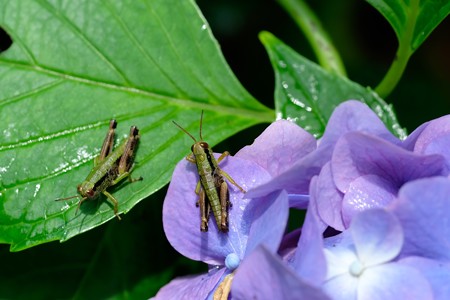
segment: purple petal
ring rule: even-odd
[[[450,298],[450,266],[448,262],[446,263],[438,261],[420,257],[407,257],[407,258],[400,260],[399,263],[405,264],[414,268],[420,271],[423,276],[428,280],[432,287],[434,299],[446,300]]]
[[[414,151],[415,143],[416,145],[417,140],[429,124],[429,122],[425,122],[427,123],[424,123],[417,128],[410,134],[409,134],[407,138],[403,141],[402,142],[401,146],[405,149],[410,151]]]
[[[350,231],[347,230],[335,236],[328,238],[324,239],[324,252],[327,263],[327,276],[326,276],[328,280],[341,275],[346,274],[350,274],[350,267],[354,262],[358,260],[353,240]]]
[[[398,198],[389,208],[398,218],[404,228],[405,242],[402,252],[402,256],[421,256],[433,259],[450,259],[450,218],[450,180],[445,177],[433,177],[414,181],[406,184],[400,189]]]
[[[399,222],[395,216],[383,209],[371,209],[358,213],[353,219],[350,228],[358,257],[362,264],[366,267],[377,265],[392,260],[399,254],[403,244],[403,234],[401,226]]]
[[[232,284],[232,298],[235,299],[293,299],[329,299],[321,290],[304,282],[285,264],[279,258],[263,247],[259,247],[253,251],[243,262],[237,271]]]
[[[327,126],[322,139],[319,145],[319,148],[323,147],[331,149],[329,154],[331,157],[331,152],[339,138],[348,132],[356,131],[373,135],[394,143],[399,144],[400,142],[385,126],[383,122],[378,117],[367,105],[359,101],[353,100],[349,100],[336,107],[328,122]]]
[[[301,233],[301,228],[298,228],[284,235],[280,244],[278,251],[278,255],[283,258],[284,261],[290,262],[295,253],[297,246]]]
[[[415,142],[414,152],[422,154],[439,154],[445,157],[447,164],[447,166],[450,170],[450,151],[447,150],[450,149],[450,116],[448,115],[443,117],[436,119],[427,123],[428,125],[421,133],[417,139],[416,144]]]
[[[339,190],[346,194],[352,181],[361,176],[366,175],[373,174],[383,178],[398,187],[408,181],[419,178],[440,175],[446,173],[445,161],[443,157],[439,155],[418,155],[377,137],[371,136],[357,132],[351,132],[343,136],[338,142],[333,153],[332,162],[332,167],[335,183]]]
[[[287,194],[285,190],[276,192],[275,192],[263,198],[259,198],[253,199],[247,207],[242,220],[254,220],[251,225],[244,257],[250,253],[259,245],[264,245],[269,251],[276,252],[279,246],[285,230],[289,212],[289,203]]]
[[[321,168],[324,162],[317,159],[321,157],[320,153],[316,153],[317,150],[302,158],[289,169],[283,173],[276,176],[269,181],[253,189],[248,192],[248,197],[254,198],[255,197],[260,197],[268,194],[274,191],[284,189],[290,194],[307,194],[309,190],[309,185],[311,178],[315,175],[319,174]]]
[[[414,148],[414,152],[424,154],[437,153],[428,150],[429,146],[433,144],[435,140],[445,138],[447,141],[447,143],[450,143],[449,139],[450,135],[450,115],[449,115],[436,119],[426,123],[427,126],[420,131],[420,135],[417,138]]]
[[[310,203],[310,207],[307,211],[300,238],[297,246],[297,250],[295,255],[295,259],[293,263],[293,267],[298,275],[306,281],[314,285],[319,286],[325,279],[327,269],[324,251],[323,237],[322,237],[324,229],[320,224],[314,208],[313,198]],[[313,178],[311,185],[311,189],[315,189],[316,182],[316,178]]]
[[[337,230],[342,231],[346,228],[344,225],[342,217],[342,205],[343,195],[335,186],[331,170],[331,166],[328,162],[322,169],[317,181],[317,185],[316,189],[311,191],[311,202],[314,196],[316,202],[318,215],[323,222]]]
[[[301,209],[305,209],[308,207],[309,199],[310,198],[309,195],[299,194],[289,194],[289,207],[294,208]]]
[[[424,276],[418,271],[411,267],[397,263],[389,263],[368,268],[360,277],[358,289],[358,295],[357,299],[364,300],[382,300],[417,299],[424,300],[433,299],[433,293],[430,285]]]
[[[196,185],[199,179],[195,165],[183,159],[176,167],[163,205],[163,225],[168,240],[175,249],[185,256],[195,260],[200,260],[212,265],[223,265],[226,256],[231,253],[236,253],[241,259],[245,252],[248,235],[253,219],[256,215],[245,209],[251,200],[242,198],[246,196],[231,184],[228,184],[232,206],[229,211],[229,233],[223,233],[218,231],[214,216],[211,211],[209,223],[209,232],[200,232],[200,211],[195,205],[199,197],[195,194]],[[269,180],[270,176],[265,170],[250,161],[228,156],[220,165],[232,178],[246,190]],[[247,217],[243,218],[244,210]]]
[[[259,137],[255,139],[254,143],[241,149],[235,156],[241,158],[250,160],[258,164],[269,172],[273,177],[287,170],[296,162],[311,152],[316,148],[316,141],[314,137],[297,125],[286,120],[278,120],[270,125]]]
[[[211,272],[204,274],[182,277],[176,278],[160,289],[156,295],[153,299],[157,300],[174,299],[186,300],[193,299],[206,299],[210,293],[215,287],[226,270],[225,268],[221,268],[215,272]]]
[[[323,286],[323,291],[327,293],[333,300],[349,300],[360,299],[357,296],[358,280],[356,277],[352,276],[348,273],[335,277],[326,282]]]
[[[347,192],[344,196],[342,203],[342,217],[344,221],[345,227],[348,227],[354,215],[366,209],[380,207],[385,207],[395,199],[397,192],[397,188],[390,182],[376,175],[364,175],[352,181]]]

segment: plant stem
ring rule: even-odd
[[[333,45],[327,33],[326,33],[318,19],[306,4],[301,0],[277,0],[291,16],[303,32],[310,43],[320,65],[325,69],[331,72],[339,75],[346,76],[346,73],[344,65],[336,49]]]

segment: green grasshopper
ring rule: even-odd
[[[114,137],[117,123],[114,119],[110,121],[109,129],[102,146],[100,154],[94,158],[94,167],[84,181],[77,186],[77,192],[81,195],[81,199],[78,204],[76,212],[77,213],[82,203],[87,200],[94,200],[102,193],[111,201],[114,206],[114,212],[117,218],[121,220],[118,214],[118,202],[116,198],[109,193],[106,189],[117,184],[126,177],[131,182],[142,180],[142,176],[136,179],[132,179],[130,175],[133,164],[136,147],[139,137],[139,131],[136,126],[132,126],[130,130],[130,134],[127,140],[120,145],[113,151]],[[65,198],[55,199],[58,201],[71,199],[80,196],[77,195]]]
[[[203,110],[200,121],[200,141],[198,141],[187,131],[174,121],[172,122],[195,141],[191,148],[192,153],[187,156],[186,160],[196,164],[200,179],[197,184],[195,192],[200,197],[195,206],[200,207],[201,223],[200,231],[204,232],[208,231],[208,224],[210,209],[212,209],[219,230],[223,232],[228,232],[228,210],[230,206],[228,186],[223,177],[227,178],[229,182],[239,188],[241,192],[245,193],[245,190],[241,187],[225,172],[217,165],[230,153],[227,151],[223,152],[216,161],[212,150],[204,140],[203,142],[202,131]]]

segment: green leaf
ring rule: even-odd
[[[450,12],[450,2],[447,0],[429,0],[425,1],[417,0],[406,1],[392,0],[366,0],[380,12],[392,26],[400,43],[408,43],[412,53],[418,48],[434,29]]]
[[[450,12],[450,2],[447,0],[428,0],[424,1],[416,0],[407,1],[391,0],[366,0],[373,6],[384,16],[394,29],[398,40],[399,46],[393,62],[385,77],[375,89],[380,96],[385,97],[389,95],[398,83],[405,69],[409,59],[414,52],[425,40],[437,26]]]
[[[62,244],[53,242],[20,252],[9,253],[6,245],[0,245],[0,257],[2,257],[2,271],[0,275],[1,299],[147,299],[156,294],[160,288],[174,277],[205,271],[206,265],[192,262],[186,258],[182,259],[167,242],[163,232],[161,211],[165,188],[152,195],[153,201],[145,201],[136,207],[120,222],[110,222]]]
[[[376,93],[353,82],[344,77],[326,71],[316,64],[301,56],[271,34],[267,32],[261,32],[260,38],[267,50],[273,67],[275,69],[276,83],[275,97],[276,111],[278,116],[295,121],[299,125],[317,137],[323,134],[328,120],[337,105],[347,100],[354,99],[365,103],[372,108],[391,131],[401,138],[405,137],[405,133],[396,120],[392,107],[384,102]]]
[[[93,159],[99,152],[111,118],[118,120],[117,136],[120,143],[133,124],[140,129],[141,138],[132,175],[136,177],[142,176],[145,180],[131,184],[124,183],[110,191],[119,200],[119,212],[128,212],[134,205],[166,184],[176,163],[188,154],[192,140],[171,123],[175,120],[197,136],[201,109],[205,110],[203,136],[213,145],[235,133],[254,124],[273,121],[273,112],[260,104],[243,89],[228,67],[206,22],[193,1],[161,0],[124,1],[102,0],[57,1],[35,0],[12,1],[0,0],[0,26],[12,37],[13,45],[0,56],[0,236],[0,243],[10,243],[12,252],[53,240],[65,240],[99,225],[115,217],[110,203],[102,196],[99,201],[84,202],[76,215],[77,199],[56,202],[54,199],[76,195],[76,186],[83,181],[93,166]]]

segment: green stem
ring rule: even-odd
[[[339,75],[346,76],[346,73],[344,65],[338,53],[318,19],[306,4],[301,0],[277,0],[291,16],[304,33],[317,57],[319,64],[325,69],[331,72]]]
[[[400,44],[394,60],[390,68],[385,76],[378,86],[374,89],[379,96],[384,99],[390,94],[399,82],[406,67],[411,54],[409,50],[409,45]]]
[[[410,58],[414,51],[411,47],[414,36],[414,30],[420,9],[419,0],[415,0],[410,3],[407,14],[407,22],[405,25],[405,30],[401,36],[397,35],[399,46],[394,61],[383,79],[375,89],[375,90],[382,98],[386,98],[394,89],[400,80]]]

